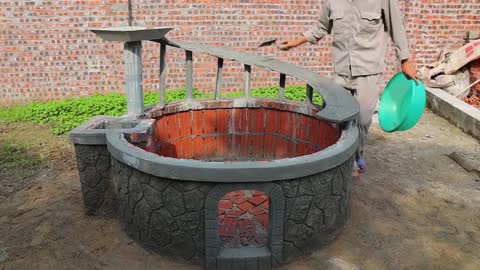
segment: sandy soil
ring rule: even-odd
[[[352,194],[350,217],[344,230],[330,246],[282,268],[283,270],[338,269],[480,269],[480,176],[466,171],[445,155],[455,151],[462,153],[480,153],[480,145],[478,141],[465,134],[442,119],[427,112],[420,124],[411,131],[386,135],[374,124],[369,141],[369,150],[367,155],[368,171],[359,182],[355,182]],[[57,139],[49,135],[43,135],[44,145],[40,149],[50,149],[51,161],[34,175],[7,192],[0,192],[0,269],[201,269],[195,266],[181,264],[164,257],[148,253],[126,237],[115,220],[84,215],[77,172],[70,147],[64,137]],[[35,139],[40,132],[46,132],[44,126],[34,130],[21,125],[9,125],[1,131],[8,135],[21,133],[24,140]],[[18,181],[11,172],[0,173],[3,180]]]

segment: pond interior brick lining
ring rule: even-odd
[[[144,149],[167,157],[214,161],[221,161],[270,160],[288,158],[311,154],[322,150],[334,144],[339,138],[341,134],[340,130],[327,122],[311,116],[299,113],[269,108],[220,108],[216,109],[195,110],[162,115],[157,120],[152,136],[152,141]]]

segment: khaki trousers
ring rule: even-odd
[[[358,122],[358,126],[360,135],[360,141],[359,148],[356,155],[356,161],[358,161],[362,158],[368,132],[370,126],[372,122],[372,117],[375,111],[381,90],[380,83],[382,78],[382,74],[355,77],[340,75],[336,75],[334,81],[345,88],[347,90],[354,96],[360,105],[360,113]]]

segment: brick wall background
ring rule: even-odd
[[[128,21],[127,0],[30,0],[12,1],[0,0],[0,104],[23,103],[38,100],[56,99],[71,96],[79,96],[123,90],[122,44],[102,41],[87,30],[88,28],[118,26]],[[332,63],[329,37],[315,46],[307,45],[288,52],[283,52],[270,48],[255,49],[258,44],[271,38],[293,38],[313,24],[324,0],[298,0],[294,1],[264,0],[235,0],[227,1],[205,0],[167,0],[163,1],[143,0],[133,0],[134,24],[148,26],[174,26],[175,30],[168,34],[169,39],[190,40],[226,46],[242,51],[270,55],[311,69],[325,76],[331,76]],[[467,30],[480,29],[480,0],[399,0],[407,26],[411,52],[415,54],[419,66],[434,61],[442,47],[457,47],[463,45],[463,36]],[[202,55],[194,55],[195,87],[205,91],[213,91],[216,59]],[[158,66],[159,44],[145,43],[144,48],[144,90],[158,90]],[[184,53],[170,48],[168,59],[167,82],[169,88],[180,88],[184,86]],[[240,64],[227,62],[225,68],[225,89],[241,89],[243,82],[242,68]],[[268,71],[253,68],[253,87],[276,84],[279,76]],[[399,68],[392,49],[387,57],[388,68],[386,80]]]

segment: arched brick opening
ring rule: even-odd
[[[241,264],[245,266],[252,266],[248,269],[268,269],[281,263],[283,259],[284,198],[282,190],[278,185],[271,183],[246,183],[244,184],[218,184],[210,191],[206,200],[205,207],[206,236],[205,240],[206,246],[206,269],[226,269],[230,266],[236,264]],[[269,203],[268,212],[269,214],[267,235],[268,239],[264,246],[252,247],[247,246],[239,247],[230,247],[223,245],[219,235],[218,224],[218,205],[229,193],[250,190],[260,192],[269,198]]]

